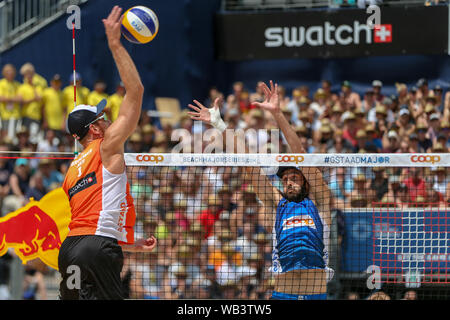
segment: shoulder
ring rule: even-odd
[[[29,91],[30,87],[30,85],[26,84],[20,84],[20,82],[17,86],[17,91],[20,92]]]

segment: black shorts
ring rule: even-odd
[[[62,277],[60,285],[60,299],[63,300],[113,300],[124,299],[124,289],[121,280],[120,275],[123,265],[123,253],[121,248],[116,239],[94,235],[84,235],[67,237],[62,244],[58,258],[59,271]]]

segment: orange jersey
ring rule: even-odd
[[[111,174],[103,165],[100,152],[100,145],[104,139],[97,139],[88,145],[72,162],[68,170],[63,184],[63,188],[69,199],[72,217],[69,227],[70,230],[68,236],[89,235],[97,235],[115,238],[122,244],[134,244],[135,209],[133,199],[130,194],[129,185],[125,171],[121,174]]]

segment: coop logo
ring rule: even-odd
[[[432,163],[432,164],[440,162],[441,158],[440,156],[434,155],[415,155],[411,156],[411,161],[414,163]]]
[[[315,228],[315,225],[313,220],[310,216],[306,215],[302,215],[300,216],[294,216],[284,220],[282,228],[284,230],[293,228],[298,227],[306,227]]]
[[[327,21],[323,25],[306,27],[301,26],[281,27],[272,27],[265,29],[265,47],[270,48],[283,47],[301,47],[305,45],[313,46],[334,45],[345,45],[365,43],[365,44],[380,43],[388,43],[392,42],[392,24],[379,24],[371,27],[366,24],[362,24],[356,20],[352,25],[343,24],[336,26]]]
[[[276,161],[278,162],[285,163],[296,163],[296,164],[300,163],[304,161],[304,156],[292,155],[279,155],[276,157]]]
[[[140,154],[136,156],[136,160],[139,162],[144,162],[159,163],[164,161],[164,156],[160,155],[152,155],[146,154],[144,155]]]

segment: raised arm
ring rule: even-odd
[[[270,81],[270,88],[264,83],[260,84],[265,94],[265,101],[261,103],[255,102],[252,104],[258,107],[269,111],[273,116],[283,133],[290,148],[293,153],[307,153],[303,147],[300,139],[281,111],[278,96],[278,85]],[[322,173],[317,167],[306,167],[301,170],[310,186],[310,190],[320,211],[329,211],[329,202],[331,195],[329,188],[323,179]]]
[[[259,199],[263,202],[266,207],[276,207],[278,203],[281,199],[281,195],[277,188],[272,185],[272,184],[260,167],[245,167],[245,178],[250,181]],[[198,120],[214,126],[218,130],[222,131],[224,141],[226,141],[226,125],[220,117],[219,106],[220,99],[216,98],[213,108],[209,109],[196,100],[194,100],[195,105],[190,104],[188,105],[194,112],[187,112],[193,120]],[[235,132],[233,136],[235,153],[238,145],[243,144],[245,147],[247,153],[248,149],[245,143],[245,138],[243,134],[239,134],[239,132]]]
[[[121,15],[122,9],[115,5],[107,19],[102,20],[105,28],[105,32],[108,40],[108,44],[126,91],[117,119],[112,123],[105,133],[104,140],[102,144],[102,150],[105,160],[116,154],[123,154],[124,150],[124,143],[135,130],[139,121],[142,105],[144,88],[135,65],[129,54],[120,42],[121,32],[121,23],[122,19]]]

